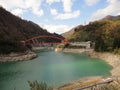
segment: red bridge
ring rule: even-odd
[[[69,42],[67,41],[63,38],[58,37],[54,36],[34,36],[36,37],[32,37],[26,40],[22,41],[21,41],[24,45],[28,46],[27,45],[33,46],[31,47],[38,46],[44,46],[51,45],[52,46],[53,45],[63,43],[61,44],[66,44]]]

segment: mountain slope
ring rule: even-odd
[[[101,20],[120,20],[120,15],[116,16],[113,16],[109,15],[105,17]]]
[[[10,36],[18,39],[19,40],[23,39],[37,35],[53,35],[51,34],[45,30],[40,27],[36,24],[30,21],[23,20],[20,18],[16,16],[15,16],[9,12],[2,8],[0,8],[0,24],[3,29],[4,27],[4,31],[7,31],[5,32],[10,31],[8,32]],[[22,37],[24,38],[21,38]]]
[[[83,25],[78,25],[80,26],[77,26],[66,32],[62,34],[62,36],[68,39],[69,39],[72,34],[79,28]]]
[[[74,32],[74,28],[62,34],[63,37],[68,38],[70,37],[68,36],[71,36]]]
[[[120,21],[119,16],[116,16],[116,18],[115,16],[113,20],[113,17],[108,19],[109,18],[105,19],[105,18],[101,20],[97,21],[91,22],[87,25],[79,27],[80,28],[76,28],[75,32],[70,36],[69,40],[74,42],[79,41],[91,41],[95,42],[95,50],[98,51],[112,51],[117,49],[120,48]]]
[[[4,53],[17,52],[24,52],[27,48],[20,43],[21,40],[24,40],[31,37],[41,35],[55,35],[48,32],[36,24],[30,21],[24,20],[21,19],[21,18],[14,15],[4,9],[5,8],[0,7],[0,53]],[[60,36],[58,35],[56,34],[56,36]]]

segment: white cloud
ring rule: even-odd
[[[57,15],[58,13],[56,9],[51,9],[50,11],[52,15]]]
[[[85,3],[89,6],[91,6],[96,4],[101,0],[85,0]]]
[[[42,9],[33,9],[33,13],[37,15],[38,16],[42,16],[44,13]]]
[[[34,15],[41,16],[45,13],[44,12],[43,9],[40,8],[43,6],[41,6],[43,2],[43,0],[0,0],[0,5],[7,9],[7,10],[12,12],[14,14],[19,16],[25,12],[23,11],[28,12],[30,9],[31,11]],[[56,10],[58,9],[51,9],[50,11],[53,16],[56,16],[53,18],[58,19],[66,19],[75,18],[79,16],[80,15],[80,11],[79,10],[75,11],[72,11],[73,2],[76,0],[46,0],[46,3],[51,4],[55,2],[59,2],[63,3],[63,5],[64,13],[60,13]]]
[[[107,0],[108,3],[115,3],[119,0]]]
[[[62,19],[60,20],[67,19],[76,18],[80,15],[80,11],[79,10],[69,13],[65,13],[59,14],[54,18],[57,19]]]
[[[106,7],[102,9],[97,10],[96,12],[92,14],[91,19],[92,20],[97,20],[102,18],[108,15],[118,15],[120,12],[120,1],[118,0],[114,0],[114,3],[113,0],[107,0],[109,1],[109,5]]]
[[[120,11],[119,13],[116,15],[120,15]]]
[[[47,3],[50,5],[56,2],[62,2],[63,4],[64,13],[65,12],[71,12],[72,10],[73,1],[76,1],[74,0],[46,0],[46,4]]]
[[[46,0],[46,4],[47,3],[50,5],[56,2],[60,2],[60,0]]]
[[[17,8],[11,11],[14,15],[19,15],[23,14],[24,10],[19,8]]]
[[[24,8],[25,6],[24,2],[22,1],[24,0],[0,0],[0,5],[1,5],[8,10],[12,9],[13,8],[19,7],[20,8]]]
[[[27,8],[31,8],[33,13],[38,16],[42,16],[43,14],[43,10],[41,9],[40,8],[42,1],[43,0],[28,0],[30,1],[26,0],[25,1],[25,3]]]
[[[52,33],[57,32],[55,33],[61,34],[65,32],[70,30],[72,27],[73,26],[63,25],[54,25],[50,24],[46,25],[42,24],[38,24],[41,26],[46,29],[50,32]]]
[[[62,20],[66,19],[77,18],[80,14],[80,10],[72,11],[73,1],[76,1],[74,0],[61,0],[62,4],[63,2],[63,7],[64,13],[57,13],[59,12],[55,9],[51,9],[50,11],[51,13],[54,17],[54,19],[58,19]],[[48,0],[46,1],[51,1],[51,3],[56,2],[56,0]]]
[[[39,16],[43,15],[43,11],[44,10],[40,9],[42,1],[43,0],[0,0],[0,5],[7,9],[7,10],[12,11],[16,10],[18,8],[21,9],[28,10],[26,9],[31,9],[33,13],[34,14]],[[17,12],[18,11],[16,11],[16,12]]]
[[[62,0],[63,4],[64,11],[67,12],[71,12],[72,11],[72,7],[73,3],[72,0]]]

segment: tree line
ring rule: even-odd
[[[82,25],[78,28],[75,28],[75,32],[69,37],[68,38],[69,40],[73,42],[80,41],[91,41],[95,42],[95,48],[94,46],[95,51],[102,51],[100,52],[109,51],[113,51],[118,52],[118,51],[120,48],[120,21],[119,19],[117,20],[101,20],[93,22],[91,22],[87,25],[83,26]]]

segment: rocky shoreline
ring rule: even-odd
[[[104,53],[92,52],[94,53],[90,53],[90,57],[95,58],[99,58],[106,61],[107,63],[113,67],[113,69],[111,71],[112,76],[120,76],[120,55],[118,55],[111,53]]]
[[[113,76],[120,76],[120,55],[112,54],[114,53],[110,53],[106,52],[108,53],[104,52],[105,53],[96,52],[92,49],[64,49],[63,52],[67,52],[80,53],[84,53],[88,54],[91,58],[99,58],[105,61],[114,68],[111,70],[112,77]]]
[[[20,61],[30,60],[36,58],[37,56],[38,55],[31,51],[27,51],[23,53],[15,53],[5,54],[1,54],[0,57],[0,62],[7,62]]]
[[[85,48],[81,49],[74,49],[70,48],[66,48],[62,51],[64,52],[68,52],[79,53],[84,53],[88,54],[93,53],[94,50],[92,49],[83,49]]]
[[[106,88],[106,86],[110,87],[112,83],[113,85],[115,81],[116,84],[116,81],[120,80],[119,77],[120,79],[120,55],[116,55],[112,53],[103,53],[95,52],[94,50],[90,49],[64,49],[63,52],[67,52],[80,53],[84,53],[88,54],[91,58],[99,58],[105,61],[114,68],[111,70],[111,76],[98,76],[86,77],[76,81],[71,82],[67,84],[65,84],[61,86],[54,90],[76,90],[78,90],[74,88],[80,88],[84,87],[82,86],[86,87],[90,86],[92,84],[96,84],[94,85],[98,88],[96,89],[94,89],[95,90],[96,90],[100,87],[105,86]],[[100,85],[96,86],[97,81],[101,81],[103,82],[107,80],[112,80],[111,83],[105,83],[102,85]],[[87,89],[84,89],[85,90],[94,90],[89,88],[85,88]],[[116,89],[114,90],[118,90],[120,89]],[[83,90],[81,89],[79,89],[81,90]],[[102,90],[101,88],[100,90]]]

